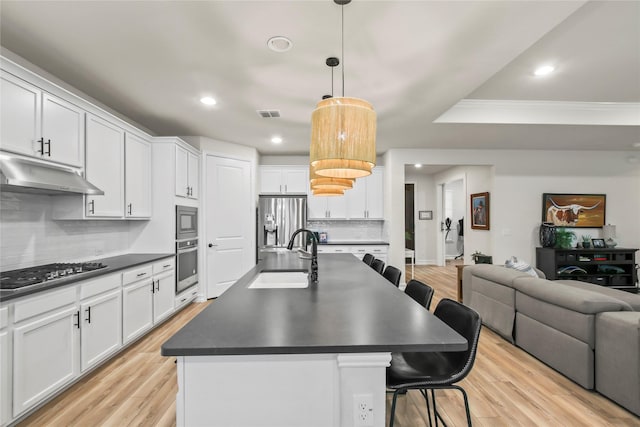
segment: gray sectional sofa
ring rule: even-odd
[[[587,283],[575,281],[551,281],[498,265],[480,264],[464,267],[463,272],[463,303],[475,309],[482,316],[483,324],[508,340],[587,389],[594,389],[636,414],[640,416],[640,295]]]

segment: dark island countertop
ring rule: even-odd
[[[306,271],[309,261],[298,258],[295,252],[269,254],[265,259],[241,278],[221,296],[163,344],[161,354],[167,356],[286,354],[351,353],[409,351],[458,351],[467,349],[466,340],[369,267],[350,254],[322,254],[318,256],[319,282],[302,289],[248,289],[254,278],[262,271]]]
[[[157,254],[147,254],[133,253],[128,254],[92,260],[89,262],[104,263],[107,267],[101,269],[74,275],[67,277],[48,281],[14,290],[0,290],[0,301],[5,301],[57,288],[74,284],[78,282],[134,267],[176,255],[171,253]]]

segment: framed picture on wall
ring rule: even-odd
[[[542,207],[542,221],[552,223],[557,226],[576,228],[600,228],[605,225],[606,194],[576,194],[544,193]]]
[[[483,193],[470,194],[471,218],[471,229],[490,230],[490,203],[488,191]]]

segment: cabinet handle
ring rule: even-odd
[[[40,143],[40,150],[36,151],[38,152],[42,155],[44,155],[44,138],[40,138],[40,139],[36,141]]]
[[[128,214],[131,215],[132,215],[132,203],[128,204]]]
[[[89,212],[90,214],[94,214],[95,212],[95,200],[91,200],[89,203]]]
[[[87,317],[85,319],[90,325],[91,321],[91,308],[90,306],[86,308]]]
[[[151,287],[152,293],[155,293],[155,281],[152,281]]]
[[[287,193],[287,186],[285,183],[284,188],[285,189],[284,192]]]
[[[143,273],[139,273],[138,272],[137,277],[141,277],[146,275],[148,273],[144,272]]]
[[[80,312],[79,310],[73,315],[76,319],[74,325],[76,327],[79,329],[80,329],[80,319],[79,321],[80,316]]]
[[[171,267],[171,264],[167,264],[162,266],[164,267],[162,268],[166,268]]]
[[[160,291],[159,286],[160,280],[156,280],[156,291],[158,292]]]
[[[48,146],[48,150],[46,154],[50,157],[51,155],[51,142],[49,138],[46,143],[42,144]],[[44,152],[43,155],[45,154]]]

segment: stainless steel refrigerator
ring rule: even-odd
[[[290,237],[295,230],[306,227],[307,215],[307,197],[298,195],[293,196],[281,195],[260,195],[259,198],[257,218],[257,249],[256,253],[258,262],[262,259],[265,252],[272,252],[285,249],[289,242]],[[294,244],[294,248],[306,248],[306,234],[302,233],[296,237]]]

